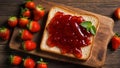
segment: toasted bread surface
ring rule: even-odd
[[[44,31],[42,39],[40,46],[40,48],[41,50],[49,52],[58,54],[63,55],[69,57],[75,58],[76,57],[72,54],[61,54],[60,49],[57,47],[49,47],[46,42],[47,42],[47,40],[49,36],[49,34],[46,28],[50,22],[53,17],[54,17],[55,13],[59,11],[59,12],[63,12],[65,14],[75,16],[82,16],[84,20],[85,19],[87,21],[91,21],[92,22],[92,26],[93,24],[96,28],[97,30],[98,28],[99,23],[97,18],[98,17],[96,17],[92,15],[84,14],[80,14],[66,8],[64,8],[55,6],[53,7],[52,7],[48,15],[48,17]],[[77,59],[85,60],[90,57],[91,52],[93,44],[94,44],[94,37],[96,36],[92,36],[91,38],[91,42],[93,42],[89,45],[81,48],[82,52],[82,57],[80,58]]]

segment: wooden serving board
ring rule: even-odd
[[[40,21],[42,25],[42,30],[38,33],[34,34],[34,39],[32,40],[36,41],[38,46],[36,50],[28,52],[29,51],[23,51],[25,50],[21,49],[21,42],[18,38],[18,30],[19,32],[20,28],[15,28],[14,32],[13,33],[12,37],[9,44],[10,48],[15,50],[28,53],[42,57],[43,57],[56,60],[68,62],[77,64],[84,65],[92,67],[101,67],[104,63],[106,56],[106,54],[107,46],[112,36],[114,35],[113,30],[114,21],[112,19],[105,16],[104,16],[90,12],[86,11],[81,9],[75,8],[68,6],[63,5],[50,2],[43,1],[39,0],[34,1],[37,3],[35,4],[40,4],[45,7],[46,13],[46,14],[42,20]],[[85,61],[83,61],[75,59],[62,56],[46,52],[42,51],[38,48],[40,48],[40,43],[42,36],[45,24],[47,19],[47,15],[49,11],[52,6],[57,6],[58,4],[59,6],[64,8],[64,7],[68,9],[72,10],[76,12],[78,12],[82,14],[90,14],[95,16],[99,18],[98,19],[100,23],[98,31],[96,35],[95,40],[91,54],[91,56]]]

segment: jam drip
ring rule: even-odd
[[[88,46],[90,43],[91,45],[90,38],[93,35],[90,32],[86,31],[86,29],[81,26],[80,27],[80,23],[84,21],[84,20],[81,16],[77,17],[77,16],[66,15],[61,12],[57,12],[53,18],[51,20],[47,27],[48,33],[49,31],[49,36],[47,40],[47,42],[48,46],[52,47],[57,46],[59,48],[60,48],[62,54],[67,54],[65,53],[72,54],[78,58],[81,58],[82,56],[81,47]]]

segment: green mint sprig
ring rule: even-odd
[[[86,28],[87,31],[91,32],[91,34],[95,35],[96,33],[96,29],[94,25],[93,26],[91,21],[85,21],[80,24],[80,25],[85,28]]]

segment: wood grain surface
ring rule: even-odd
[[[96,13],[100,14],[113,18],[115,22],[114,28],[114,32],[116,32],[120,33],[120,20],[116,20],[116,19],[113,15],[114,10],[118,7],[120,7],[120,1],[118,0],[47,0],[45,1],[50,1],[63,4],[86,10]],[[1,25],[7,22],[7,20],[9,16],[18,15],[19,6],[23,3],[24,0],[0,0],[0,25]],[[27,54],[22,52],[11,50],[8,46],[10,45],[6,44],[4,45],[0,45],[0,68],[24,68],[20,66],[13,66],[9,64],[8,58],[10,54],[15,54],[23,56],[25,58],[26,56],[30,56],[34,58],[36,60],[40,59],[39,58],[38,56],[33,56],[35,55]],[[120,53],[120,49],[118,49],[118,50],[114,52],[109,49],[109,48],[108,46],[107,53],[105,64],[102,68],[120,68],[120,58],[119,60]],[[82,67],[86,68],[90,68],[89,67],[81,66],[83,65],[78,65],[70,63],[67,63],[59,61],[52,60],[45,58],[44,58],[48,63],[49,68],[84,68]]]

